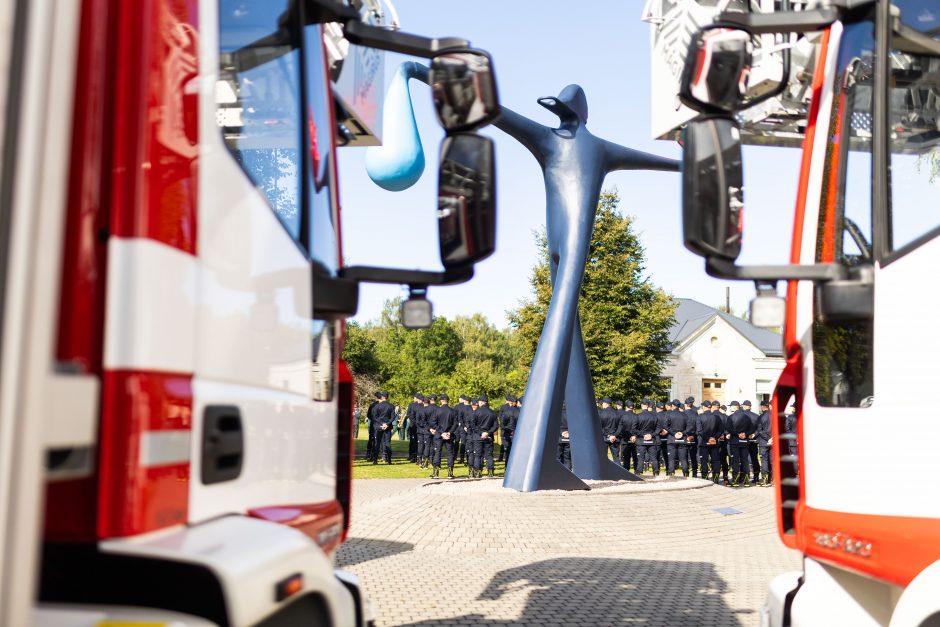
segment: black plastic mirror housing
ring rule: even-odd
[[[743,217],[743,176],[740,135],[735,122],[730,118],[714,116],[692,120],[683,131],[682,191],[684,244],[691,251],[706,258],[736,259],[741,252]]]

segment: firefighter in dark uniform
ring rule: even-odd
[[[388,401],[388,392],[379,392],[379,402],[373,407],[373,420],[375,427],[376,438],[374,446],[375,456],[373,460],[373,464],[377,464],[379,454],[381,453],[387,465],[392,463],[391,454],[391,438],[395,423],[395,415],[394,408]]]
[[[698,476],[699,461],[699,455],[698,446],[699,444],[696,427],[698,422],[698,409],[694,406],[695,398],[690,396],[685,399],[683,411],[686,417],[686,438],[687,442],[686,453],[693,478]]]
[[[719,471],[721,467],[719,440],[724,434],[724,424],[720,415],[712,410],[712,402],[706,400],[701,402],[696,427],[698,438],[701,443],[699,450],[700,454],[699,465],[702,477],[707,479],[710,473],[713,482],[717,484],[719,480]]]
[[[375,442],[376,438],[373,416],[375,407],[379,401],[379,392],[376,392],[372,401],[369,405],[366,413],[368,438],[366,450],[367,460],[375,462],[377,460],[378,452]]]
[[[449,406],[449,396],[443,393],[440,397],[440,404],[434,411],[429,422],[429,431],[432,443],[432,463],[433,470],[430,478],[439,478],[442,448],[447,451],[448,465],[448,479],[453,478],[454,453],[452,433],[456,430],[457,415],[454,409]]]
[[[420,393],[415,393],[413,402],[409,404],[406,413],[407,430],[409,442],[408,453],[408,461],[417,463],[418,459],[417,446],[417,430],[416,426],[417,414],[423,407]]]
[[[476,478],[482,477],[482,468],[485,459],[488,476],[494,476],[494,460],[493,456],[494,440],[494,435],[498,425],[497,415],[488,406],[488,399],[486,395],[481,395],[478,399],[478,408],[475,414],[474,427],[474,451],[476,466]]]
[[[760,480],[761,485],[773,485],[772,459],[771,455],[773,443],[771,422],[770,401],[761,401],[760,404],[761,413],[757,421],[756,440],[759,447],[760,463],[760,469],[761,473]]]
[[[667,452],[668,458],[667,475],[674,476],[677,467],[681,469],[684,477],[688,477],[689,472],[687,450],[687,417],[681,410],[681,403],[675,398],[667,404],[666,420],[667,432]]]
[[[751,411],[752,404],[749,400],[742,401],[742,410],[748,414],[752,427],[752,431],[748,433],[748,451],[750,468],[752,475],[751,481],[756,485],[760,482],[759,447],[756,437],[756,431],[759,420],[759,415]]]
[[[656,402],[656,409],[657,423],[659,431],[660,441],[658,448],[658,456],[662,472],[666,472],[668,465],[668,453],[667,449],[668,439],[668,430],[666,426],[666,410],[665,403],[661,402]]]
[[[729,434],[729,446],[731,458],[731,468],[732,484],[749,486],[750,482],[750,469],[748,447],[748,435],[754,431],[749,414],[742,409],[737,401],[733,401],[730,407],[734,410],[730,417],[728,430]]]
[[[625,414],[623,408],[624,404],[622,400],[613,400],[612,403],[613,409],[617,417],[618,422],[620,425],[620,435],[618,438],[618,445],[615,450],[611,451],[614,463],[621,463],[624,451],[623,422]]]
[[[729,429],[730,425],[729,421],[730,417],[726,406],[720,405],[713,401],[712,407],[712,411],[718,415],[723,426],[723,433],[719,441],[720,459],[723,482],[726,486],[730,484],[729,475],[729,444],[728,440],[730,433]]]
[[[637,445],[640,469],[637,473],[642,473],[648,464],[652,465],[654,475],[658,475],[659,469],[658,449],[660,444],[659,428],[657,416],[652,410],[653,402],[645,398],[641,403],[642,411],[637,415],[636,424]]]
[[[634,403],[631,401],[625,401],[624,406],[624,411],[621,418],[622,422],[621,432],[622,436],[621,461],[621,466],[630,471],[632,463],[633,472],[639,474],[643,471],[639,463],[637,445],[637,436],[636,427],[637,415],[634,410]]]
[[[477,419],[478,401],[474,396],[468,400],[468,408],[465,412],[465,421],[463,427],[468,469],[468,476],[475,477],[476,460],[475,429]]]
[[[503,432],[503,440],[505,444],[505,459],[507,466],[513,441],[514,434],[521,410],[519,399],[512,395],[512,410],[508,418],[508,424],[504,425]]]
[[[510,422],[512,413],[514,406],[514,396],[510,395],[506,395],[504,404],[498,410],[498,416],[499,430],[501,437],[499,448],[499,452],[497,461],[502,462],[506,453],[507,437],[507,427]]]
[[[615,462],[619,456],[619,445],[621,429],[621,422],[620,417],[611,405],[612,400],[608,397],[604,397],[601,401],[601,408],[598,412],[603,440]]]
[[[431,444],[430,439],[429,424],[431,416],[436,408],[436,405],[432,404],[431,399],[433,395],[425,395],[423,398],[423,406],[417,417],[417,423],[416,428],[418,440],[418,452],[419,466],[426,469],[429,465],[430,456],[431,452],[430,448]]]
[[[458,404],[454,408],[457,418],[457,427],[454,436],[454,445],[455,455],[460,463],[465,463],[466,447],[466,435],[464,428],[470,411],[469,398],[465,395],[460,395]]]
[[[560,431],[558,445],[558,460],[570,470],[572,467],[570,445],[570,435],[568,429],[568,421],[566,403],[563,401],[561,412],[561,416]]]

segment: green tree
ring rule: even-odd
[[[586,349],[596,394],[637,399],[646,396],[661,398],[668,394],[659,375],[670,351],[668,332],[674,321],[675,305],[668,294],[654,285],[644,271],[645,253],[639,238],[632,228],[632,219],[618,214],[619,196],[616,191],[604,191],[599,201],[590,251],[580,295],[579,306]],[[551,298],[548,251],[545,233],[536,236],[541,255],[529,279],[534,294],[509,314],[510,323],[518,335],[523,360],[532,363]]]

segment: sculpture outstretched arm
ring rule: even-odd
[[[679,171],[679,164],[677,160],[659,156],[631,149],[620,145],[605,141],[607,171],[626,170],[646,170]]]
[[[528,149],[539,162],[543,164],[547,145],[547,137],[550,129],[519,114],[504,106],[500,106],[500,117],[492,124],[515,139]]]

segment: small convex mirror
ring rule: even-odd
[[[740,132],[732,119],[720,117],[696,118],[685,127],[683,135],[682,193],[684,244],[691,251],[703,257],[717,257],[733,261],[740,255],[742,241],[743,215],[743,175]]]
[[[743,110],[778,94],[783,90],[789,70],[789,53],[787,44],[777,44],[774,34],[756,37],[741,29],[712,26],[701,30],[692,37],[680,83],[679,98],[688,106],[702,112],[733,112]]]
[[[433,321],[433,310],[432,303],[428,300],[424,298],[416,298],[412,297],[402,302],[400,313],[401,322],[404,327],[410,329],[421,329],[430,327]]]
[[[763,292],[762,290],[750,303],[749,321],[755,326],[762,328],[779,328],[784,325],[786,312],[786,302],[784,298],[779,296],[773,291]]]
[[[439,187],[438,218],[441,261],[445,268],[453,268],[475,263],[489,256],[495,248],[495,228],[496,220],[494,147],[491,139],[478,135],[461,133],[446,137],[442,142],[439,175]]]
[[[469,50],[457,50],[439,53],[432,59],[429,77],[435,108],[441,124],[447,132],[472,130],[492,122],[499,115],[499,105],[491,58],[481,51]]]

